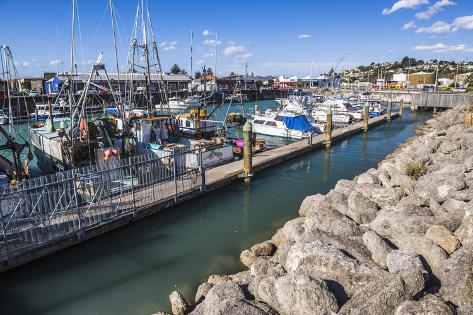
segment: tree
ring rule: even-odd
[[[197,79],[203,78],[202,77],[202,73],[200,71],[196,71],[198,72],[195,72],[194,78]]]
[[[274,80],[272,79],[270,79],[266,82],[268,82],[268,86],[272,87],[274,84]]]
[[[213,76],[213,72],[210,66],[207,70],[207,75],[209,76]]]
[[[228,75],[231,76],[236,76],[236,75],[233,71]]]
[[[172,73],[170,74],[178,74],[182,73],[182,71],[180,67],[176,64],[174,64],[171,68],[170,72]]]

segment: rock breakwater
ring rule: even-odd
[[[179,314],[343,314],[473,314],[473,128],[464,127],[465,108],[460,107],[442,113],[427,121],[415,135],[379,164],[377,169],[371,169],[351,180],[340,180],[328,194],[309,196],[301,204],[298,218],[289,221],[268,240],[242,252],[240,258],[248,270],[232,275],[223,276],[213,275],[198,287],[194,303],[187,303],[176,291],[170,295],[174,313]]]

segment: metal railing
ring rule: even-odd
[[[0,262],[6,261],[39,248],[70,237],[80,237],[87,231],[130,215],[136,216],[143,210],[163,203],[172,204],[177,202],[180,197],[188,193],[205,190],[205,172],[202,166],[202,150],[191,150],[187,148],[182,148],[159,157],[153,153],[133,157],[83,168],[30,179],[15,187],[0,187]],[[198,163],[188,163],[188,155],[198,156]]]

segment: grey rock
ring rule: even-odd
[[[306,218],[300,217],[286,222],[282,228],[277,231],[275,235],[271,239],[272,243],[279,247],[282,242],[289,241],[294,241],[300,237],[304,233],[304,229],[303,225]]]
[[[240,260],[245,266],[249,268],[257,258],[252,251],[248,250],[244,250],[240,255]]]
[[[189,307],[183,296],[177,291],[173,291],[170,295],[169,297],[171,304],[172,311],[173,315],[185,315],[189,311]]]
[[[312,314],[332,314],[338,310],[337,300],[333,294],[329,290],[325,282],[308,277],[310,276],[289,274],[279,278],[271,276],[264,279],[259,283],[258,290],[258,297],[272,307],[281,314],[287,315]]]
[[[411,298],[411,296],[402,278],[396,275],[389,275],[381,279],[372,282],[356,292],[348,302],[343,305],[338,314],[345,315],[386,314],[393,314],[396,308],[403,302]]]
[[[293,273],[304,274],[312,277],[334,281],[342,285],[346,292],[350,294],[354,292],[368,283],[386,274],[381,268],[367,265],[354,258],[347,255],[342,251],[334,248],[319,241],[301,244],[297,243],[293,245],[287,256],[285,268],[289,273]]]
[[[252,277],[258,278],[262,278],[266,276],[275,276],[279,277],[284,275],[286,272],[282,266],[277,262],[273,260],[265,259],[257,259],[252,265],[250,269],[250,273]]]
[[[449,215],[460,220],[464,217],[466,204],[464,201],[452,199],[447,199],[442,205]]]
[[[395,250],[386,256],[388,268],[390,273],[400,276],[403,280],[407,288],[411,295],[415,295],[419,291],[423,290],[429,278],[429,274],[424,268],[422,263],[418,255],[413,252],[399,250]]]
[[[387,267],[386,259],[386,255],[390,253],[392,249],[376,232],[372,231],[368,231],[363,234],[362,239],[367,249],[370,251],[373,261],[377,264],[382,268],[386,269]]]
[[[229,279],[235,282],[240,285],[245,285],[249,284],[253,280],[253,276],[251,274],[249,270],[247,270],[231,275],[229,275],[228,278]]]
[[[348,196],[348,208],[345,214],[358,224],[362,224],[371,222],[376,217],[377,213],[378,207],[376,203],[368,199],[355,190]]]
[[[450,307],[444,303],[445,302],[435,295],[427,295],[419,301],[407,301],[400,305],[396,310],[395,315],[452,315],[454,314]]]
[[[388,173],[384,171],[380,171],[378,177],[379,181],[382,185],[383,187],[388,188],[392,188],[392,186],[390,182],[391,178],[389,174]]]
[[[272,243],[268,241],[265,241],[265,242],[258,244],[255,245],[251,247],[251,250],[255,256],[269,256],[273,255],[276,249],[276,246]]]
[[[451,256],[442,266],[438,277],[441,282],[441,286],[440,293],[445,300],[451,302],[458,307],[469,306],[473,306],[473,244],[470,243],[463,246],[452,254]]]
[[[397,237],[394,241],[398,248],[406,251],[410,251],[414,252],[424,258],[426,262],[432,271],[433,274],[437,276],[439,272],[440,267],[445,263],[448,258],[444,250],[436,244],[431,240],[423,236],[405,236],[401,237]]]
[[[203,282],[205,283],[200,284],[196,292],[194,300],[195,303],[199,303],[204,299],[208,292],[213,286],[213,284],[207,282]]]
[[[322,207],[327,206],[328,206],[326,196],[318,194],[317,195],[309,196],[304,199],[300,207],[299,211],[299,215],[302,216],[306,216],[309,211],[316,211]]]
[[[357,185],[351,181],[347,180],[339,180],[336,185],[334,189],[334,190],[347,196],[354,190]]]
[[[465,214],[463,218],[460,227],[454,232],[455,236],[459,239],[461,243],[465,244],[471,242],[473,242],[473,201],[469,201],[471,202],[468,202],[465,208]]]
[[[379,184],[379,180],[377,176],[375,175],[377,171],[378,170],[372,169],[371,169],[366,172],[362,174],[357,177],[357,184]]]

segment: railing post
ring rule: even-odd
[[[3,212],[0,207],[0,216],[1,220],[0,220],[2,227],[2,232],[4,240],[6,254],[7,256],[7,260],[8,264],[12,264],[12,259],[9,247],[6,230],[3,214]]]
[[[326,119],[325,138],[325,142],[326,148],[330,148],[331,147],[332,129],[332,111],[331,107],[328,107],[326,113]]]
[[[205,169],[203,163],[203,154],[201,145],[199,145],[199,169],[201,177],[201,183],[200,190],[201,192],[205,192],[206,191],[205,174]]]
[[[175,194],[175,198],[174,198],[177,203],[178,196],[178,192],[177,177],[177,170],[176,155],[176,151],[177,150],[173,149],[173,172],[174,178]]]
[[[364,105],[364,117],[363,115],[364,120],[364,124],[363,128],[364,132],[368,132],[369,122],[369,111],[370,107],[368,103]]]
[[[243,127],[243,139],[244,143],[243,150],[243,166],[245,182],[250,182],[253,175],[252,170],[252,153],[253,155],[252,148],[252,125],[250,121],[248,120]]]
[[[82,217],[80,212],[79,201],[76,183],[78,182],[77,174],[75,170],[75,169],[72,170],[73,180],[74,198],[75,206],[77,214],[79,226],[79,231],[78,235],[80,239],[84,234],[83,228],[82,225]],[[79,183],[80,185],[80,180]]]
[[[130,168],[131,186],[132,193],[133,209],[134,214],[136,214],[135,194],[134,188],[135,190],[134,183],[134,165],[135,164],[131,163]],[[129,161],[131,162],[131,160]]]

